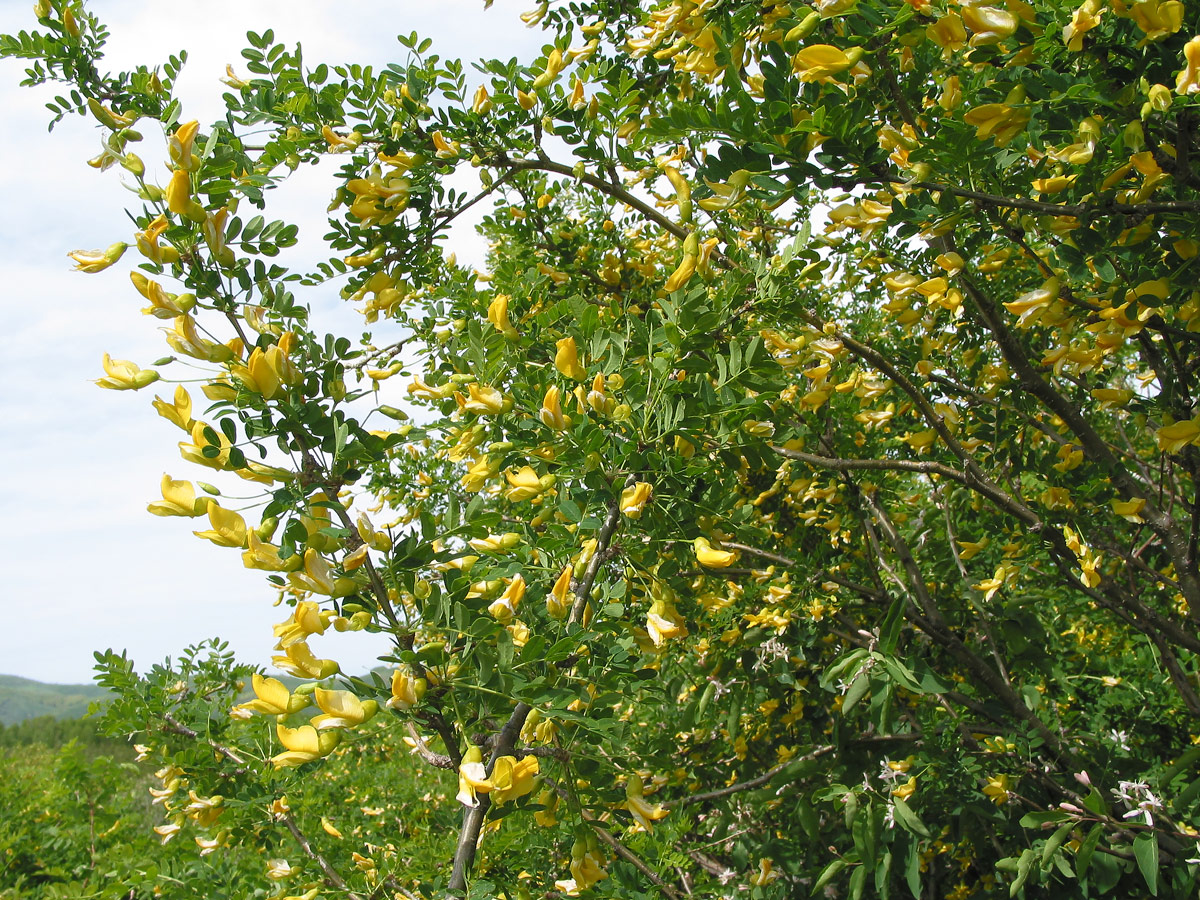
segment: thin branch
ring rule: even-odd
[[[615,854],[631,864],[650,880],[670,900],[680,900],[680,894],[642,860],[619,841],[589,812],[582,810],[582,816],[599,838],[611,848]]]
[[[794,560],[784,556],[766,551],[743,544],[727,541],[723,541],[723,545],[779,564],[788,567],[794,567],[799,564]]]
[[[641,200],[623,186],[611,183],[586,172],[577,173],[573,167],[547,159],[502,159],[493,161],[495,165],[508,168],[514,171],[531,170],[547,171],[573,178],[631,207],[676,237],[682,239],[686,238],[690,230],[672,221],[652,206]]]
[[[334,889],[348,892],[347,896],[356,900],[362,900],[362,895],[349,890],[346,882],[315,847],[311,843],[288,814],[284,814],[278,817],[292,835],[303,852],[316,863],[323,873],[328,886]]]
[[[670,809],[684,807],[726,797],[743,791],[756,789],[768,783],[779,773],[793,766],[819,759],[832,753],[838,748],[833,745],[824,745],[804,755],[790,759],[771,768],[761,775],[744,782],[739,782],[716,790],[692,795],[673,801],[663,802],[662,807]]]
[[[1137,204],[1130,204],[1115,202],[1063,204],[1049,203],[1022,198],[1015,198],[975,191],[933,182],[924,181],[913,183],[910,187],[946,193],[986,206],[1024,210],[1059,217],[1072,217],[1084,219],[1116,215],[1144,217],[1157,213],[1192,213],[1200,211],[1200,201],[1154,201]],[[894,183],[908,183],[893,176],[888,176],[888,180]]]
[[[967,475],[963,472],[938,462],[882,459],[856,459],[827,457],[771,445],[770,449],[778,454],[787,458],[799,460],[814,466],[839,471],[865,470],[908,471],[926,474],[937,474],[966,485],[971,483]]]
[[[407,722],[407,728],[408,734],[414,743],[416,752],[429,764],[438,768],[447,769],[458,769],[458,764],[448,755],[436,753],[428,747],[412,722]]]
[[[580,621],[589,600],[593,584],[620,520],[620,495],[616,495],[611,501],[604,521],[597,537],[596,549],[582,576],[574,587],[575,599],[568,618],[568,625]],[[630,475],[626,483],[627,487],[635,482],[634,476]]]

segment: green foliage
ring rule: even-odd
[[[180,382],[202,376],[207,409],[181,385],[157,410],[191,437],[179,446],[188,462],[262,485],[261,523],[168,477],[155,513],[209,519],[200,537],[241,552],[289,601],[274,664],[303,683],[266,680],[211,641],[142,674],[115,652],[98,654],[110,734],[134,734],[158,769],[164,838],[186,835],[232,867],[256,851],[292,897],[410,892],[424,896],[794,896],[801,892],[891,897],[1194,895],[1200,806],[1195,764],[1200,442],[1197,152],[1200,67],[1197,9],[1174,0],[1113,4],[895,2],[544,3],[532,14],[550,38],[537,61],[483,61],[477,82],[412,34],[403,59],[382,68],[308,63],[270,31],[248,35],[247,79],[231,79],[226,118],[205,131],[185,119],[165,80],[95,70],[102,28],[44,3],[43,35],[0,39],[0,53],[37,59],[30,81],[65,80],[77,91],[54,109],[87,108],[108,133],[106,154],[136,177],[140,293],[170,326],[160,374],[109,361],[105,388],[140,389],[188,358]],[[298,167],[338,155],[326,259],[300,274],[274,260],[297,230],[267,214],[270,189]],[[354,679],[308,646],[330,628],[388,633],[387,670]],[[336,286],[372,329],[356,341],[319,332],[303,290]],[[130,124],[160,122],[172,161],[165,189],[129,159]],[[490,252],[478,273],[444,251],[455,219],[481,202]],[[380,384],[405,377],[411,411],[380,402]]]

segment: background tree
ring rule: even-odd
[[[1196,317],[1196,96],[1200,85],[1200,10],[1183,2],[818,2],[544,3],[525,17],[548,33],[541,59],[481,62],[478,79],[406,36],[407,58],[382,70],[310,64],[270,33],[248,35],[245,77],[229,72],[226,119],[202,130],[170,96],[177,65],[99,75],[103,28],[81,7],[42,0],[39,33],[3,38],[0,52],[34,59],[29,81],[72,83],[56,110],[92,114],[108,137],[103,164],[120,165],[138,181],[135,287],[166,327],[171,354],[150,368],[106,358],[102,387],[132,390],[202,372],[203,387],[156,398],[158,413],[185,432],[184,459],[263,487],[250,503],[167,477],[151,513],[202,518],[197,535],[243,554],[294,607],[277,631],[280,668],[312,681],[298,690],[255,675],[255,700],[228,710],[244,672],[200,653],[141,679],[122,656],[101,654],[102,683],[121,694],[107,717],[181,770],[164,787],[170,830],[223,846],[255,842],[265,827],[292,836],[300,855],[283,875],[293,895],[405,893],[784,896],[798,890],[956,898],[1049,885],[1061,890],[1191,896],[1197,862],[1196,619],[1200,614]],[[413,759],[379,750],[379,767],[429,765],[459,779],[457,849],[409,858],[367,840],[355,848],[290,807],[342,755],[400,736],[412,743]],[[289,171],[335,153],[343,159],[330,212],[330,258],[305,275],[272,262],[296,229],[255,212]],[[395,639],[387,676],[347,677],[309,646],[329,629],[383,631]],[[360,342],[323,335],[299,297],[337,285],[370,327]],[[487,202],[487,271],[461,267],[441,246],[457,216]],[[157,179],[132,150],[156,121],[166,137],[170,169]],[[76,257],[86,272],[117,264],[125,243]],[[397,408],[389,379],[404,379],[414,412]]]

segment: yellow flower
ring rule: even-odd
[[[713,196],[699,200],[697,204],[702,208],[709,211],[716,211],[729,209],[739,205],[745,196],[746,187],[752,174],[749,170],[742,169],[731,174],[727,182],[723,183],[715,183],[705,179],[706,184],[712,192]]]
[[[905,801],[909,799],[915,791],[917,787],[917,780],[916,776],[911,776],[904,784],[894,787],[891,792],[891,795]]]
[[[247,549],[242,553],[243,567],[273,572],[294,572],[303,565],[302,557],[297,553],[286,559],[281,559],[279,555],[279,547],[261,539],[254,530],[250,529],[247,534]]]
[[[539,771],[539,762],[536,756],[529,755],[519,760],[512,756],[501,756],[495,762],[491,776],[493,787],[490,797],[495,805],[501,805],[508,801],[531,793],[536,785],[535,777]]]
[[[1143,523],[1144,520],[1140,514],[1146,503],[1145,498],[1135,498],[1128,501],[1121,501],[1114,498],[1111,503],[1114,513],[1133,523]]]
[[[320,635],[325,633],[329,622],[336,614],[331,610],[321,610],[318,603],[310,600],[304,600],[297,603],[292,615],[288,620],[273,626],[273,633],[278,639],[275,649],[282,650],[305,639],[312,634]]]
[[[1184,6],[1179,0],[1141,0],[1130,5],[1130,11],[1136,24],[1145,34],[1145,38],[1139,42],[1139,46],[1161,40],[1178,31],[1182,25]]]
[[[560,389],[556,386],[551,386],[545,393],[542,407],[539,411],[539,418],[545,426],[555,431],[564,431],[571,427],[572,422],[571,418],[563,413],[560,403]]]
[[[172,246],[159,246],[158,240],[164,232],[168,229],[170,224],[165,215],[161,214],[149,223],[145,230],[135,234],[135,242],[138,249],[145,257],[156,263],[169,264],[179,261],[178,251]]]
[[[246,523],[241,515],[235,511],[223,508],[216,501],[208,501],[207,512],[211,526],[209,530],[193,532],[196,536],[206,539],[219,546],[238,548],[242,548],[246,545],[247,535]]]
[[[815,44],[804,47],[793,57],[793,72],[799,76],[802,82],[814,81],[821,82],[831,81],[834,76],[850,68],[863,53],[859,49],[856,56],[853,51],[849,54],[834,46],[826,44]]]
[[[506,625],[511,622],[526,591],[526,584],[522,575],[518,573],[509,580],[506,588],[501,596],[491,603],[488,608],[489,613],[501,623]]]
[[[404,665],[393,671],[391,686],[391,697],[386,704],[391,709],[409,709],[419,704],[427,689],[428,684],[426,678],[416,678],[410,666]]]
[[[696,556],[699,563],[703,566],[710,568],[727,568],[736,560],[736,553],[732,551],[723,551],[714,549],[706,537],[696,537],[693,543]]]
[[[293,729],[277,723],[276,729],[278,738],[286,751],[272,757],[271,761],[276,768],[297,766],[326,756],[336,748],[341,738],[341,732],[332,730],[321,732],[311,725],[304,725]]]
[[[626,785],[626,800],[623,807],[630,812],[639,825],[648,832],[652,830],[652,822],[662,819],[668,815],[668,811],[659,804],[650,804],[643,798],[644,784],[640,774],[634,773],[629,779]]]
[[[1004,307],[1011,313],[1018,316],[1017,327],[1022,329],[1028,327],[1037,321],[1040,316],[1058,299],[1060,290],[1060,280],[1056,277],[1050,277],[1039,288],[1021,295],[1017,300],[1004,303]]]
[[[151,502],[147,508],[150,513],[159,516],[172,516],[195,517],[205,514],[210,501],[204,497],[197,499],[192,484],[185,480],[176,481],[164,473],[161,484],[163,500]]]
[[[572,849],[572,860],[570,868],[576,888],[581,891],[588,889],[599,881],[608,877],[607,873],[603,870],[604,858],[600,851],[597,840],[590,834],[587,839],[576,839]]]
[[[961,3],[961,15],[966,25],[973,33],[969,43],[973,47],[997,43],[1012,35],[1016,30],[1018,23],[1017,17],[1007,9],[982,5],[976,2]]]
[[[318,730],[359,726],[371,718],[378,712],[378,702],[372,699],[360,700],[353,692],[342,690],[326,690],[319,687],[314,690],[314,698],[318,707],[322,710],[322,715],[315,716],[310,722]]]
[[[511,471],[505,473],[505,477],[511,487],[503,493],[506,499],[515,502],[532,499],[541,495],[543,491],[540,478],[532,467],[525,466],[515,472]]]
[[[482,761],[482,750],[476,745],[472,745],[465,752],[459,767],[459,790],[456,799],[465,806],[472,808],[478,807],[477,793],[489,793],[493,788],[492,781],[488,778],[486,770]]]
[[[1099,25],[1102,16],[1106,10],[1102,9],[1099,0],[1085,0],[1084,4],[1074,11],[1071,22],[1063,28],[1062,39],[1068,51],[1077,52],[1082,51],[1084,34]]]
[[[500,460],[489,456],[485,454],[476,459],[467,472],[459,481],[465,490],[472,491],[480,491],[492,477],[498,473],[500,466]]]
[[[689,281],[697,266],[698,254],[694,253],[685,253],[680,263],[665,283],[663,289],[668,294],[672,293],[682,287]]]
[[[502,392],[491,386],[473,383],[468,386],[469,398],[462,403],[462,409],[482,414],[500,414],[509,411],[512,407],[512,399],[504,396]]]
[[[990,539],[986,537],[977,542],[962,541],[962,540],[956,542],[960,548],[960,559],[965,562],[971,559],[989,545]]]
[[[989,778],[982,791],[987,796],[998,806],[1005,804],[1010,798],[1011,783],[1009,777],[1003,773]]]
[[[967,40],[966,33],[962,18],[956,13],[951,13],[940,18],[932,24],[926,27],[926,34],[929,40],[943,49],[943,56],[948,56],[950,52],[961,48]]]
[[[652,485],[646,482],[639,482],[624,489],[620,501],[620,511],[625,515],[631,518],[639,518],[652,493]]]
[[[558,619],[565,618],[571,608],[570,597],[570,585],[573,572],[572,566],[568,565],[557,579],[550,593],[546,598],[547,613],[553,618]]]
[[[976,127],[976,138],[981,141],[992,137],[996,146],[1004,146],[1024,129],[1030,118],[1030,111],[1023,109],[1016,109],[1005,103],[992,103],[978,106],[967,112],[963,118],[966,123]]]
[[[272,657],[272,665],[296,677],[318,680],[330,677],[340,671],[340,667],[336,661],[316,658],[306,642],[298,642],[286,648],[285,655]]]
[[[331,567],[325,557],[315,549],[311,547],[305,550],[302,569],[291,573],[288,580],[298,589],[328,596],[338,596],[344,594],[339,589],[338,579],[335,578]]]
[[[509,305],[510,299],[507,295],[501,294],[495,297],[488,306],[487,317],[488,321],[509,340],[516,340],[519,334],[509,320]]]
[[[1200,91],[1200,34],[1187,42],[1183,49],[1186,65],[1177,75],[1175,92],[1180,95],[1189,95]]]
[[[758,866],[758,870],[750,879],[750,883],[761,888],[779,879],[783,875],[779,870],[774,868],[773,860],[769,858],[760,858]]]
[[[537,824],[543,827],[552,827],[558,823],[555,813],[560,799],[552,787],[546,787],[539,796],[537,802],[544,808],[534,812],[534,819]]]
[[[276,399],[286,388],[299,383],[302,379],[295,367],[288,359],[279,345],[274,345],[264,352],[261,348],[257,347],[251,353],[245,366],[232,366],[230,371],[247,389],[262,396],[264,400]]]
[[[297,712],[307,706],[310,700],[304,695],[291,693],[281,681],[254,673],[252,677],[252,684],[256,699],[241,704],[234,709],[267,715],[281,716]]]
[[[364,138],[361,132],[351,131],[349,135],[343,136],[335,132],[327,125],[322,128],[322,135],[327,142],[329,151],[333,153],[339,153],[352,151],[358,148]]]
[[[205,210],[192,198],[191,189],[191,174],[186,170],[181,168],[174,171],[164,192],[164,196],[167,202],[168,209],[172,212],[197,222],[203,222],[206,217]]]
[[[501,553],[512,549],[520,543],[520,534],[512,532],[501,534],[490,534],[484,538],[476,538],[468,541],[468,545],[474,550],[481,553]]]
[[[1190,443],[1195,443],[1200,436],[1200,416],[1195,419],[1186,420],[1161,427],[1155,433],[1155,437],[1160,450],[1167,453],[1177,453]]]
[[[556,344],[555,367],[563,376],[581,382],[587,378],[587,372],[580,362],[574,337],[567,337],[558,340]]]
[[[1015,569],[1002,565],[997,567],[992,578],[981,582],[973,586],[974,589],[984,591],[984,600],[990,600],[995,593],[1003,586],[1011,575],[1015,574]]]
[[[436,130],[432,135],[432,139],[435,147],[435,154],[438,159],[451,159],[455,158],[459,155],[461,148],[459,141],[447,140],[440,130]]]
[[[160,376],[158,372],[152,369],[144,370],[129,360],[114,360],[105,352],[102,362],[107,377],[95,380],[95,384],[103,388],[115,390],[137,390],[147,386],[158,380]]]
[[[90,274],[102,271],[117,262],[124,253],[128,245],[123,242],[112,243],[106,250],[92,250],[88,251],[80,250],[73,251],[67,254],[76,264],[74,269]]]
[[[234,355],[230,347],[224,344],[202,337],[193,318],[188,315],[181,315],[174,319],[171,330],[163,329],[167,344],[177,353],[207,362],[223,363],[232,359]]]
[[[199,125],[198,121],[193,120],[178,127],[168,140],[168,152],[173,167],[190,171],[196,169],[199,164],[199,160],[193,156],[193,147],[195,138],[198,132]]]
[[[654,598],[647,619],[646,629],[655,647],[661,647],[668,639],[685,636],[689,633],[683,618],[674,607],[671,597],[665,592]]]

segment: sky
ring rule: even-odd
[[[51,682],[76,683],[91,680],[96,649],[126,650],[140,671],[205,638],[222,637],[242,662],[267,666],[274,641],[270,627],[288,615],[261,573],[243,568],[239,553],[192,536],[207,521],[152,517],[145,505],[158,498],[161,476],[216,481],[211,472],[181,461],[176,447],[183,435],[149,406],[155,392],[169,397],[173,385],[160,383],[137,393],[106,391],[95,386],[104,352],[145,365],[168,352],[158,328],[165,323],[139,313],[143,302],[127,279],[138,258],[132,248],[120,264],[94,276],[74,272],[66,253],[133,239],[125,208],[138,201],[123,185],[118,168],[101,173],[85,165],[100,149],[101,132],[90,119],[70,117],[48,135],[50,88],[19,88],[25,66],[5,59],[0,62],[0,163],[0,476],[0,544],[8,561],[1,601],[0,672]],[[190,57],[178,86],[184,115],[206,123],[221,116],[225,64],[245,75],[240,54],[246,31],[274,28],[277,40],[302,44],[306,64],[350,62],[379,66],[403,58],[395,33],[415,31],[434,40],[433,52],[467,61],[487,57],[534,59],[546,37],[517,18],[530,0],[499,0],[485,12],[482,0],[316,2],[312,0],[208,0],[203,4],[148,3],[143,0],[92,0],[87,5],[111,30],[104,69],[156,64],[185,48]],[[328,170],[312,169],[296,176],[269,201],[269,214],[301,225],[301,242],[279,260],[303,271],[320,258],[324,213],[333,185]],[[387,647],[380,635],[330,633],[312,641],[317,656],[336,658],[351,673],[366,670]],[[361,332],[361,321],[331,286],[295,290],[313,308],[315,329],[353,336]],[[0,3],[0,34],[36,28],[31,2]],[[145,140],[134,149],[149,165],[165,157],[165,144],[155,128],[145,127]],[[468,231],[454,235],[449,246],[464,260],[481,260],[481,242]]]

